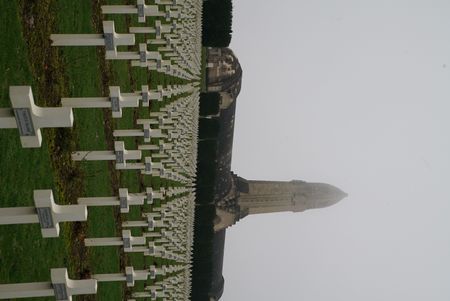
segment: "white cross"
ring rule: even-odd
[[[42,140],[41,128],[73,127],[73,114],[71,108],[62,108],[58,107],[50,108],[45,108],[35,105],[32,91],[30,86],[10,86],[9,91],[12,109],[0,109],[0,129],[11,128],[18,128],[22,147],[27,148],[37,148],[41,146]]]

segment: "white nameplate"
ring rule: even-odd
[[[16,122],[21,136],[35,136],[35,130],[32,119],[30,109],[28,108],[15,108],[14,111]]]
[[[106,50],[110,51],[114,51],[115,49],[114,41],[114,37],[113,33],[104,33],[105,46]]]
[[[44,207],[40,208],[36,208],[37,213],[39,222],[42,228],[45,229],[54,228],[54,224],[53,217],[51,211],[52,210],[48,207]]]
[[[62,283],[57,283],[59,284],[54,284],[52,285],[54,290],[56,300],[67,300],[68,298],[67,289],[66,284]]]

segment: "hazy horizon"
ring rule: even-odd
[[[287,0],[280,4],[248,0],[234,2],[232,47],[243,67],[243,80],[237,106],[232,170],[246,179],[285,180],[297,179],[333,184],[350,195],[333,207],[301,213],[282,213],[246,217],[227,231],[224,268],[225,286],[223,301],[264,300],[354,301],[359,300],[425,300],[442,301],[450,299],[448,280],[450,276],[450,195],[446,184],[450,174],[449,102],[450,96],[450,1],[299,1]]]

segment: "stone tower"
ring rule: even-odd
[[[322,183],[309,183],[297,180],[289,181],[261,181],[247,180],[232,174],[229,181],[231,184],[227,194],[221,197],[216,203],[216,210],[215,231],[219,231],[232,225],[247,215],[254,214],[281,212],[301,212],[310,209],[324,208],[335,204],[347,196],[347,194],[339,189],[331,185]]]
[[[308,209],[323,208],[333,205],[348,195],[332,185],[320,183],[309,183],[302,181],[294,180],[289,182],[277,181],[247,181],[248,185],[248,190],[240,191],[238,202],[240,209],[248,214],[253,214],[277,212],[289,211],[294,212],[300,212]]]
[[[220,92],[220,113],[212,118],[218,118],[220,126],[216,141],[217,149],[214,159],[214,174],[215,181],[213,187],[202,188],[201,184],[197,187],[205,192],[203,197],[205,202],[197,205],[199,212],[204,212],[208,218],[202,219],[197,219],[196,233],[194,237],[194,251],[193,296],[196,296],[195,300],[204,300],[215,301],[221,298],[224,288],[225,281],[222,273],[226,233],[227,229],[241,219],[250,214],[254,214],[278,212],[299,212],[309,209],[331,206],[346,197],[346,193],[337,188],[327,184],[298,181],[251,181],[238,176],[231,171],[235,115],[237,104],[237,97],[241,89],[243,71],[238,59],[230,48],[207,48],[207,92]],[[210,235],[211,219],[213,219],[214,233]],[[207,196],[212,195],[212,200]]]

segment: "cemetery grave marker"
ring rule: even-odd
[[[22,207],[0,208],[0,225],[20,224],[39,223],[41,227],[41,232],[43,237],[58,237],[60,228],[59,225],[60,222],[64,222],[87,221],[87,207],[84,205],[57,205],[54,201],[52,190],[34,190],[34,199],[35,207]]]
[[[132,34],[119,34],[115,32],[115,28],[114,21],[103,21],[103,34],[54,34],[50,35],[50,39],[53,41],[52,46],[104,46],[106,53],[106,58],[114,58],[117,54],[117,46],[128,46],[135,45],[135,35],[131,33]]]
[[[122,118],[122,108],[134,108],[139,107],[139,100],[141,100],[144,94],[138,93],[121,93],[119,86],[110,86],[109,89],[110,93],[110,97],[70,97],[62,98],[62,106],[66,107],[77,108],[110,108],[112,111],[112,118]]]
[[[158,5],[146,5],[144,0],[137,0],[135,5],[105,5],[101,6],[102,14],[138,14],[138,22],[142,23],[146,22],[146,17],[160,17],[165,16],[165,13],[159,11]]]
[[[142,155],[140,150],[126,150],[125,146],[123,141],[115,141],[114,145],[115,147],[114,151],[80,151],[72,153],[72,160],[77,161],[116,161],[115,169],[126,169],[128,160],[140,160]]]
[[[95,279],[77,280],[73,280],[68,277],[68,273],[66,268],[58,268],[56,269],[51,269],[51,282],[20,283],[16,284],[0,284],[0,299],[28,298],[37,297],[55,297],[57,301],[71,301],[73,296],[91,294],[97,294],[97,282]]]
[[[32,91],[30,86],[9,86],[9,92],[12,108],[10,109],[0,108],[0,129],[11,128],[18,128],[22,147],[27,148],[36,148],[41,147],[42,139],[41,128],[73,127],[73,114],[71,108],[63,108],[59,107],[49,108],[40,107],[35,104]]]
[[[78,204],[89,206],[120,206],[120,213],[129,213],[129,206],[136,205],[144,205],[145,196],[137,195],[130,195],[127,188],[119,188],[119,197],[88,197],[78,198]]]

